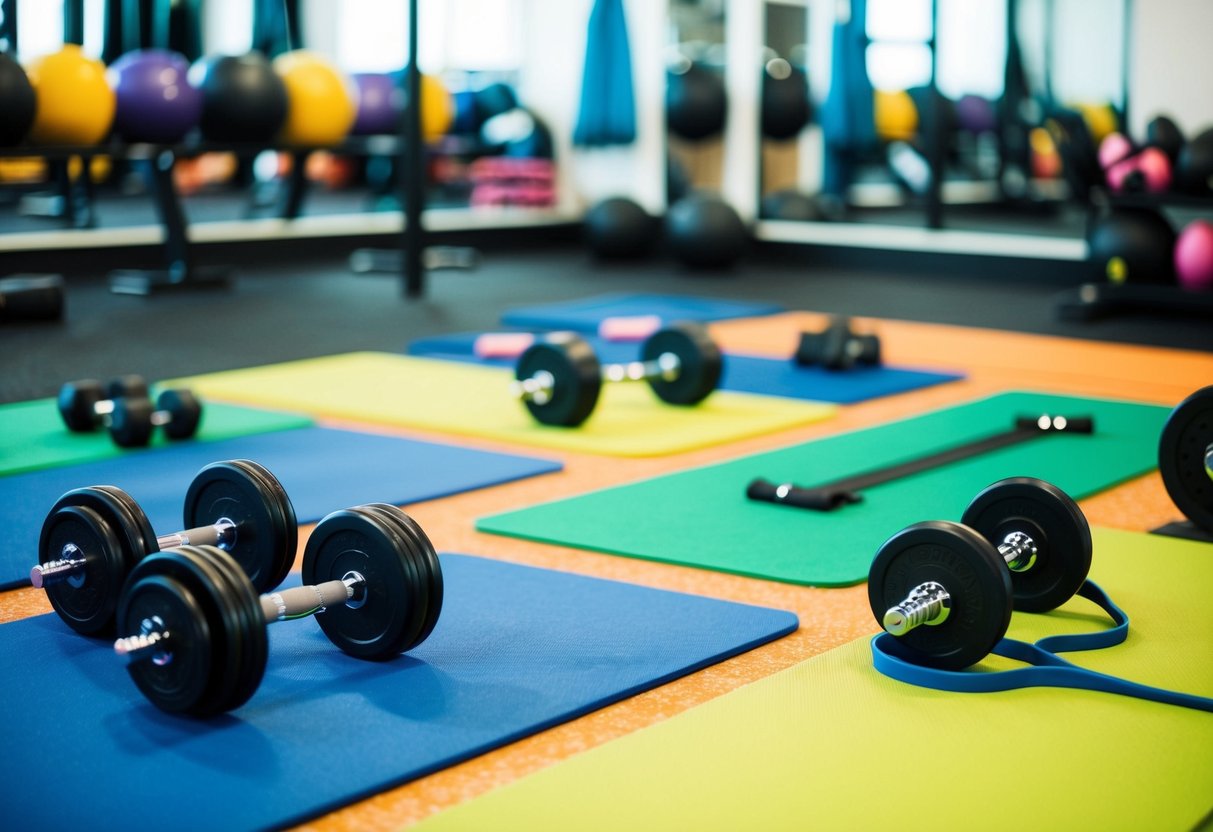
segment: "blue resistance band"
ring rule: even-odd
[[[1031,643],[1004,638],[992,649],[993,653],[1031,666],[1004,671],[984,672],[951,671],[920,666],[891,655],[886,649],[895,637],[887,633],[878,634],[871,642],[875,668],[881,673],[898,681],[922,687],[958,692],[992,692],[1038,686],[1062,687],[1112,693],[1209,712],[1213,712],[1213,699],[1139,684],[1079,667],[1061,658],[1055,653],[1099,649],[1120,644],[1127,638],[1129,618],[1099,586],[1087,580],[1076,594],[1095,603],[1109,615],[1115,626],[1095,633],[1050,636]]]

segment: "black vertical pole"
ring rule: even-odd
[[[0,52],[17,52],[17,0],[0,0]]]
[[[931,55],[931,77],[928,89],[927,136],[928,160],[931,176],[927,197],[927,227],[934,229],[943,228],[942,190],[944,171],[944,155],[943,146],[945,139],[938,87],[938,41],[937,37],[939,20],[938,1],[931,3],[932,29],[929,44]]]
[[[421,80],[418,58],[418,0],[409,0],[408,27],[408,62],[406,74],[407,102],[405,125],[405,138],[402,156],[403,203],[404,207],[403,272],[404,295],[411,298],[419,297],[424,293],[422,216],[424,207],[424,156],[422,143]]]
[[[82,44],[84,36],[84,0],[64,0],[64,42],[71,44]]]

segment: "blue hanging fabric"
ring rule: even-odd
[[[868,149],[876,140],[873,92],[866,66],[866,0],[837,0],[838,11],[832,41],[830,87],[819,117],[826,151],[823,191],[842,195],[850,181],[854,156]]]
[[[603,146],[632,143],[636,139],[635,106],[630,50],[623,4],[623,0],[596,0],[589,19],[582,90],[577,121],[574,129],[573,143],[578,146]]]

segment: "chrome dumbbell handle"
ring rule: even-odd
[[[266,594],[260,597],[260,605],[267,624],[279,621],[295,620],[324,612],[329,607],[342,605],[356,609],[365,603],[366,578],[361,574],[352,570],[339,579],[315,585],[303,586]],[[116,639],[113,650],[131,663],[150,660],[162,665],[172,661],[172,635],[158,616],[142,620],[139,634]]]
[[[32,567],[30,573],[31,584],[36,588],[42,588],[64,581],[73,582],[72,586],[81,587],[87,562],[86,553],[73,543],[68,543],[63,548],[59,558]],[[238,532],[236,524],[228,518],[221,518],[214,524],[159,536],[156,541],[159,550],[185,545],[212,545],[227,551],[235,544]]]
[[[899,636],[919,626],[925,625],[932,626],[943,623],[949,615],[951,604],[951,596],[943,585],[933,581],[928,581],[913,588],[903,601],[886,611],[882,619],[882,627],[892,635]]]

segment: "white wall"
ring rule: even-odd
[[[587,27],[593,0],[524,0],[524,62],[519,83],[519,98],[548,122],[553,132],[560,169],[559,204],[563,207],[583,206],[612,195],[629,196],[655,215],[665,213],[665,123],[664,118],[665,66],[664,59],[669,11],[666,0],[624,0],[628,30],[637,113],[637,141],[631,145],[611,148],[573,149],[571,139],[580,99]]]
[[[1130,111],[1131,130],[1135,137],[1143,135],[1146,123],[1157,114],[1164,112],[1171,115],[1188,137],[1213,124],[1213,51],[1209,42],[1213,27],[1213,3],[1208,0],[1134,0],[1131,26],[1132,48],[1130,71]]]

